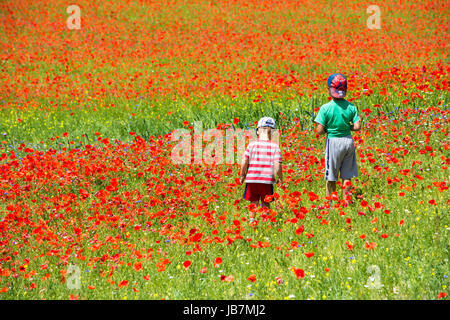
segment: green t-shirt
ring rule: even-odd
[[[328,138],[337,137],[343,137],[351,135],[350,127],[351,123],[355,123],[360,120],[357,109],[354,105],[347,100],[343,99],[344,100],[331,100],[329,103],[322,105],[314,121],[317,123],[322,124],[326,129]]]

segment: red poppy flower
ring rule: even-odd
[[[227,276],[223,275],[221,275],[221,281],[226,282],[232,282],[234,280],[234,276],[232,275]]]
[[[440,292],[437,297],[439,299],[445,298],[447,295],[448,294],[444,292]]]
[[[297,235],[301,235],[304,231],[304,227],[302,224],[297,230],[296,228],[295,234]]]
[[[220,257],[218,257],[215,259],[214,266],[218,267],[222,262],[222,258]]]
[[[366,242],[365,244],[365,248],[368,250],[372,250],[378,245],[374,242],[369,242],[371,243]]]
[[[134,263],[134,269],[137,271],[139,271],[143,269],[142,264],[141,262],[138,262]]]
[[[254,282],[257,280],[256,276],[253,274],[251,275],[247,278],[249,281]]]
[[[201,233],[197,233],[192,237],[192,241],[195,242],[196,242],[200,241],[203,236],[203,234]]]
[[[319,196],[313,192],[309,191],[311,192],[308,192],[308,196],[310,201],[314,201],[320,198],[319,197]]]
[[[305,273],[303,269],[297,268],[292,268],[292,270],[295,275],[298,279],[303,278],[305,277]]]
[[[354,246],[355,245],[350,242],[346,241],[345,243],[347,246],[349,250],[353,250]]]

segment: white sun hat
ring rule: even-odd
[[[269,128],[275,129],[275,120],[272,118],[268,117],[264,117],[260,119],[258,123],[257,128],[264,127],[271,127]]]

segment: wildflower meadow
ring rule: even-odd
[[[449,300],[449,133],[448,80],[449,6],[445,1],[365,1],[191,0],[46,1],[0,0],[0,288],[0,300],[307,300]],[[362,120],[362,131],[352,133],[356,150],[359,176],[353,180],[353,204],[343,200],[340,181],[333,197],[325,196],[324,163],[325,136],[318,136],[313,120],[321,105],[329,101],[326,78],[337,71],[348,76],[348,99],[357,107]],[[267,210],[243,200],[244,185],[238,180],[242,149],[251,141],[258,119],[265,116],[275,118],[283,161],[284,184],[276,185]],[[174,161],[174,149],[184,153],[183,161]],[[183,151],[176,148],[183,136],[186,141]]]

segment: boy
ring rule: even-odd
[[[270,207],[269,203],[264,201],[266,195],[273,195],[273,184],[277,183],[283,183],[282,172],[282,160],[280,148],[277,144],[271,141],[272,137],[272,130],[275,130],[275,120],[269,117],[264,117],[259,120],[256,131],[257,136],[257,140],[250,142],[243,156],[241,165],[240,176],[240,180],[241,184],[246,183],[244,195],[244,199],[258,205],[261,200],[261,207]]]
[[[343,180],[344,194],[351,190],[351,185],[350,180],[358,175],[356,159],[355,148],[352,137],[351,131],[359,131],[361,128],[361,121],[356,107],[348,101],[344,99],[347,89],[347,81],[344,75],[336,73],[329,76],[327,83],[329,93],[332,98],[330,102],[321,106],[318,114],[314,120],[317,124],[316,132],[320,134],[327,134],[325,150],[325,166],[326,196],[330,197],[332,193],[336,191],[336,182],[339,176]]]

